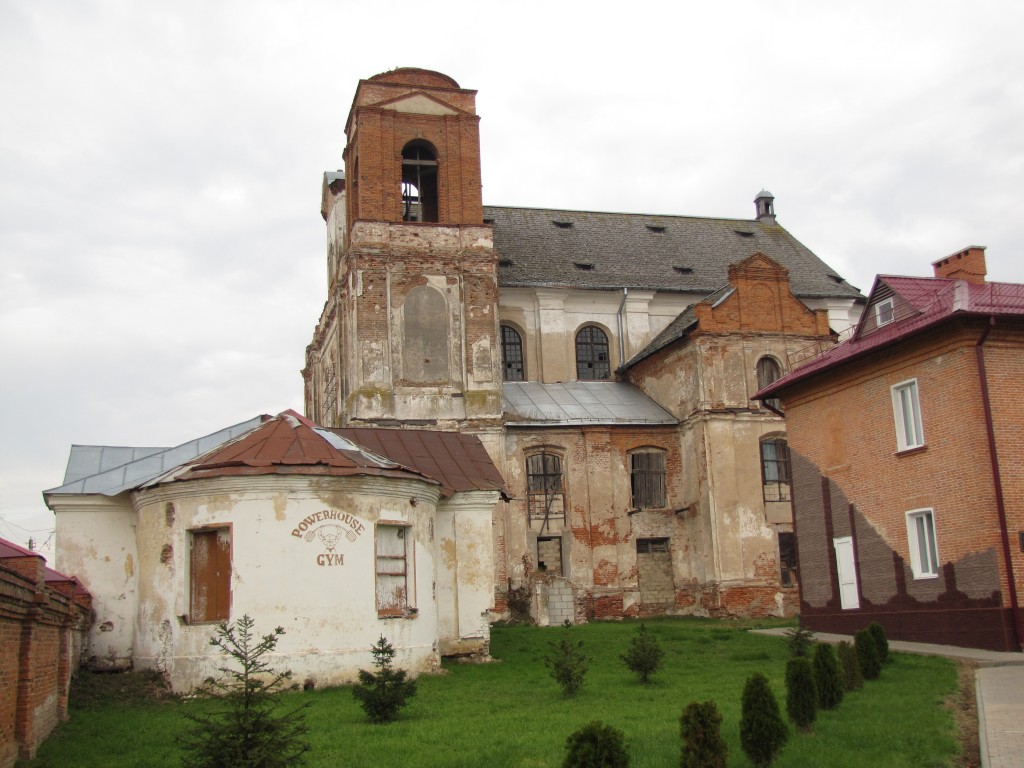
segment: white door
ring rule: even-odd
[[[858,586],[854,558],[852,537],[842,537],[833,539],[835,549],[841,604],[842,610],[859,608]]]

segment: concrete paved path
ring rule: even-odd
[[[1024,653],[1013,653],[893,640],[889,640],[890,651],[941,656],[951,659],[976,662],[979,666],[976,675],[976,693],[978,706],[980,751],[983,768],[1024,768]],[[851,636],[814,632],[815,639],[834,644],[844,640],[853,641]],[[784,637],[785,627],[761,630],[750,630],[754,633]]]

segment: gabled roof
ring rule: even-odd
[[[862,295],[781,226],[757,220],[728,219],[484,206],[484,220],[492,223],[499,260],[498,280],[501,287],[571,287],[587,289],[647,289],[707,294],[728,283],[728,267],[759,251],[789,270],[791,291],[800,298],[829,297],[860,299]]]
[[[988,316],[1024,318],[1024,284],[998,283],[977,284],[958,279],[891,276],[880,276],[876,278],[863,315],[852,338],[829,349],[757,393],[755,399],[773,398],[793,384],[807,379],[829,369],[909,338],[957,317]],[[876,326],[870,309],[877,303],[879,294],[892,295],[901,299],[906,310],[896,315],[892,322]]]
[[[537,382],[503,382],[503,409],[506,426],[546,426],[611,424],[618,425],[676,425],[678,421],[645,394],[631,384],[621,382],[600,381],[594,382],[545,383]]]
[[[698,322],[694,308],[695,305],[691,305],[679,315],[644,348],[623,365],[619,370],[626,370],[671,344],[687,336],[697,326]],[[700,301],[704,303],[709,303],[714,306],[731,295],[735,288],[731,286],[724,286]]]

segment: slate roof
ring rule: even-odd
[[[545,426],[610,424],[655,425],[674,425],[679,422],[668,412],[631,384],[623,382],[600,381],[595,382],[544,383],[538,382],[503,382],[503,406],[505,426]]]
[[[501,287],[564,287],[590,289],[617,289],[626,288],[709,293],[728,283],[728,267],[759,251],[789,269],[791,290],[796,296],[806,298],[861,298],[861,294],[781,226],[756,220],[709,218],[485,206],[484,219],[493,224],[495,245],[499,258],[498,280]]]
[[[829,349],[758,392],[754,397],[759,400],[771,398],[795,383],[812,377],[824,371],[914,336],[956,317],[987,316],[991,315],[1024,318],[1024,284],[996,283],[977,284],[949,278],[878,276],[869,296],[866,309],[852,338]],[[870,332],[861,334],[878,291],[888,288],[909,305],[910,310],[890,323],[872,328]]]

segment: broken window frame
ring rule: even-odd
[[[561,456],[550,451],[543,450],[526,455],[527,503],[527,513],[530,524],[537,520],[541,520],[540,533],[550,529],[550,522],[555,521],[565,522],[566,502],[564,486],[564,475]]]
[[[501,345],[503,368],[503,381],[526,381],[525,372],[524,349],[522,336],[517,329],[510,325],[502,324],[500,328],[501,334]]]
[[[598,381],[609,380],[611,376],[609,339],[606,332],[598,326],[588,325],[581,328],[577,333],[575,337],[577,380],[582,381]]]
[[[402,221],[413,222],[439,223],[439,166],[436,150],[427,142],[421,139],[416,139],[406,144],[402,149],[401,214]]]
[[[230,525],[218,525],[189,530],[189,624],[204,624],[230,621],[232,560],[232,534]]]
[[[787,439],[783,436],[775,434],[762,437],[759,443],[759,448],[762,478],[763,498],[765,502],[791,502],[791,483],[790,460]]]
[[[375,530],[375,596],[378,617],[399,617],[407,615],[412,607],[409,591],[409,535],[411,528],[406,523],[377,523]],[[401,547],[393,546],[392,535],[394,541],[401,541]],[[396,599],[392,600],[385,599],[388,594],[394,595]]]
[[[643,448],[630,452],[629,457],[631,504],[632,509],[662,509],[668,507],[667,500],[665,451],[657,448]]]
[[[646,537],[635,539],[637,555],[646,554],[670,553],[670,537]]]

